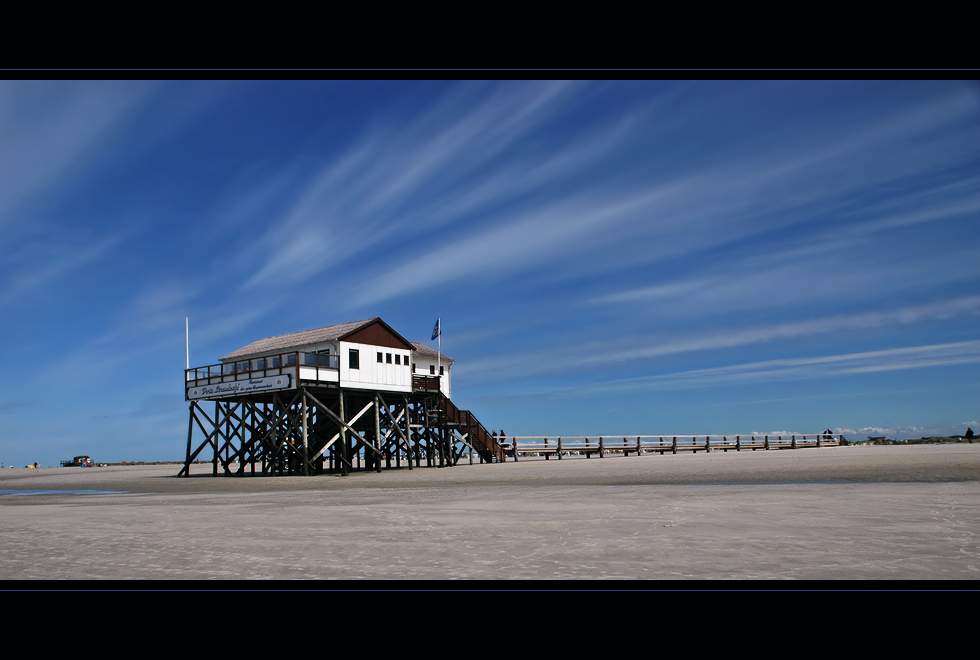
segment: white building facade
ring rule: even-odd
[[[413,376],[439,377],[440,389],[448,398],[451,394],[450,370],[453,360],[444,355],[439,359],[437,352],[421,344],[409,342],[379,317],[258,340],[221,358],[221,364],[186,370],[186,400],[216,398],[269,389],[296,389],[301,382],[319,382],[344,388],[409,393],[413,391]]]
[[[440,356],[438,352],[418,342],[411,342],[414,348],[413,359],[413,371],[415,375],[432,377],[439,376],[440,380],[440,389],[447,397],[451,399],[451,366],[456,361],[444,354]]]

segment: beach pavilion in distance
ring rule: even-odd
[[[189,420],[185,463],[178,476],[189,476],[192,463],[209,457],[214,475],[296,474],[311,475],[326,471],[347,475],[351,469],[378,470],[405,466],[453,467],[465,454],[484,462],[502,462],[506,454],[496,440],[469,411],[460,410],[451,400],[450,368],[454,361],[420,344],[409,342],[378,317],[261,339],[222,357],[219,364],[185,370],[185,400],[189,402]]]

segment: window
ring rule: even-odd
[[[349,368],[354,369],[359,369],[359,349],[349,349]]]
[[[435,373],[435,365],[430,365],[430,375],[434,375]]]
[[[409,355],[406,354],[404,357],[404,363],[407,367],[409,365],[410,361]]]
[[[442,366],[440,366],[439,369],[440,376],[444,375],[444,367]]]
[[[394,356],[396,366],[401,364],[400,359],[401,358],[400,354],[395,354]]]
[[[417,367],[416,363],[412,363],[412,372],[413,374],[416,373],[416,367]]]
[[[393,363],[392,362],[392,355],[391,353],[387,353],[386,356],[386,362],[389,364]]]
[[[383,359],[382,358],[382,354],[381,352],[377,352],[377,361],[378,363],[382,363]]]

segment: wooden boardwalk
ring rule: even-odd
[[[507,456],[517,461],[523,456],[544,457],[547,461],[553,456],[560,460],[572,456],[584,456],[590,459],[594,454],[601,458],[610,453],[639,456],[645,453],[674,454],[685,451],[696,452],[758,450],[796,449],[847,444],[846,438],[839,434],[818,433],[799,435],[685,435],[665,436],[643,435],[621,436],[515,436],[498,439]]]

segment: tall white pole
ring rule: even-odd
[[[441,383],[442,378],[441,371],[441,317],[437,317],[437,321],[438,333],[437,337],[438,341],[438,351],[437,362],[439,374],[440,384],[440,390],[442,390]]]
[[[185,317],[185,349],[186,365],[186,369],[189,369],[189,324],[188,317]]]

